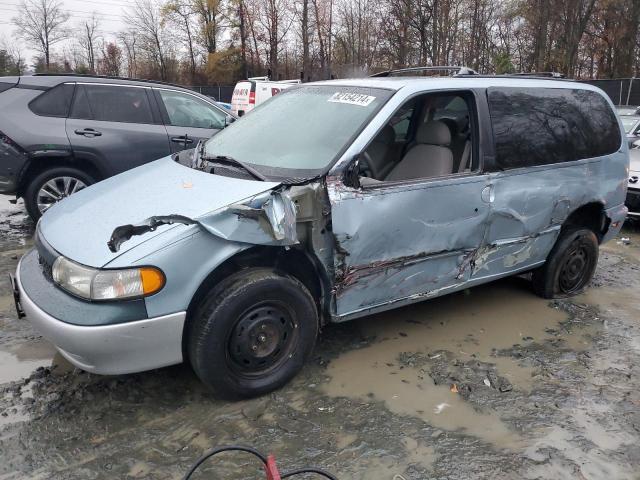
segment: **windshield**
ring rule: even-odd
[[[640,121],[640,117],[638,116],[628,116],[630,117],[620,116],[623,126],[623,127],[626,133],[629,133],[633,127],[635,125]]]
[[[277,95],[207,141],[204,152],[207,157],[226,156],[251,165],[268,175],[279,176],[310,176],[320,174],[329,166],[393,93],[384,89],[310,85],[297,88],[291,88]]]

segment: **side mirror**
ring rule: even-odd
[[[226,115],[225,118],[225,122],[224,126],[226,127],[230,125],[236,121],[236,118],[230,115]]]
[[[635,140],[637,141],[633,142],[632,147],[634,149],[640,149],[640,140]]]
[[[348,166],[345,170],[343,176],[343,183],[347,186],[354,188],[360,188],[360,181],[359,177],[360,169],[360,164],[359,155],[356,155],[353,160]]]

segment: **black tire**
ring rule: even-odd
[[[43,213],[39,206],[38,197],[38,193],[46,183],[56,178],[62,178],[67,177],[83,183],[85,187],[94,184],[96,180],[86,173],[78,169],[70,167],[52,167],[40,173],[31,180],[26,189],[23,197],[27,211],[33,220],[37,221]],[[63,194],[60,199],[64,198],[67,194]],[[57,203],[52,199],[52,203]]]
[[[318,332],[318,315],[315,303],[310,293],[302,283],[293,277],[262,268],[253,268],[236,273],[215,286],[198,307],[187,331],[187,354],[196,375],[220,397],[231,399],[246,398],[262,395],[281,387],[297,374],[313,350]]]
[[[568,297],[580,293],[592,279],[598,262],[599,248],[598,240],[593,230],[577,227],[570,227],[562,231],[543,266],[533,271],[532,280],[534,291],[540,296],[547,299]]]

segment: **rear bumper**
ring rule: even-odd
[[[15,284],[17,291],[17,302],[21,307],[26,317],[41,334],[54,345],[67,360],[77,367],[92,373],[113,375],[137,372],[182,363],[182,335],[186,311],[158,317],[109,325],[91,326],[73,325],[53,317],[38,306],[26,293],[20,275],[20,263],[16,271]]]

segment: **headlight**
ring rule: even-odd
[[[55,260],[52,269],[53,281],[62,288],[75,295],[92,300],[104,300],[123,299],[141,297],[153,294],[162,289],[165,283],[165,277],[161,270],[154,267],[146,267],[115,270],[103,270],[86,267],[61,256]]]

